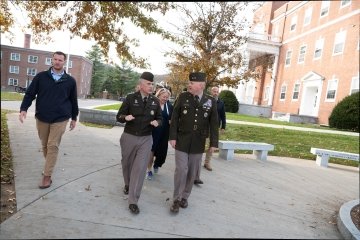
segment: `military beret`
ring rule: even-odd
[[[193,72],[189,74],[189,81],[201,82],[205,82],[206,78],[206,74],[201,72]]]
[[[144,79],[148,81],[153,82],[154,78],[154,75],[150,72],[143,72],[140,77],[142,79]]]

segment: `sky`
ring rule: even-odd
[[[151,67],[147,69],[141,69],[135,68],[133,69],[140,72],[145,71],[149,71],[157,75],[167,74],[168,70],[166,67],[166,63],[171,61],[170,57],[165,57],[164,53],[173,49],[177,49],[178,46],[167,40],[163,40],[159,35],[153,34],[145,35],[142,31],[142,29],[129,25],[128,28],[127,34],[131,37],[138,39],[140,46],[136,48],[130,48],[137,55],[147,59]],[[73,37],[70,41],[70,35],[69,31],[56,31],[50,35],[53,40],[51,42],[44,44],[37,44],[33,41],[31,41],[30,48],[38,50],[51,51],[62,51],[67,54],[70,53],[70,60],[71,58],[71,54],[75,55],[86,56],[86,52],[90,50],[92,45],[97,43],[93,41],[84,40],[78,37]],[[28,31],[24,32],[21,30],[27,21],[27,16],[22,12],[16,9],[12,8],[13,13],[14,12],[16,28],[11,29],[15,36],[12,43],[5,33],[1,35],[1,44],[6,45],[10,45],[16,47],[24,47],[24,34],[27,33],[32,34]],[[181,22],[173,12],[169,12],[164,16],[158,13],[151,13],[159,23],[159,25],[165,29],[174,31],[174,27],[170,26],[172,22],[178,24]],[[120,62],[116,55],[117,55],[113,44],[109,51],[109,60],[119,64]]]

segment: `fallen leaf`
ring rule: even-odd
[[[90,186],[89,184],[87,188],[84,189],[87,191],[91,191]]]

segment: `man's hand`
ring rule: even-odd
[[[223,134],[225,133],[225,129],[220,129],[220,133]]]
[[[76,125],[76,121],[75,120],[71,120],[70,125],[70,131],[74,129]]]
[[[157,120],[154,120],[150,122],[150,126],[151,125],[155,127],[159,127],[157,126],[159,125]]]
[[[130,121],[136,118],[132,115],[128,115],[126,116],[125,117],[126,122],[127,121]]]
[[[209,147],[209,151],[210,153],[214,153],[214,151],[218,148],[214,147]]]
[[[171,146],[175,149],[176,144],[176,140],[170,140],[169,142]]]
[[[25,118],[26,119],[27,112],[25,111],[21,111],[19,115],[19,120],[22,124]]]

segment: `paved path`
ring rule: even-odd
[[[170,146],[167,161],[152,181],[145,180],[139,203],[140,214],[135,216],[129,212],[126,196],[122,193],[123,181],[122,177],[119,139],[124,128],[118,126],[108,129],[93,128],[79,124],[73,131],[65,133],[61,144],[59,158],[53,177],[53,183],[50,188],[42,190],[37,187],[41,177],[43,162],[40,144],[36,131],[34,114],[30,112],[24,124],[19,123],[17,113],[7,115],[14,164],[16,193],[18,212],[0,225],[0,239],[61,238],[175,238],[181,237],[220,238],[290,238],[313,239],[342,239],[336,225],[336,218],[341,205],[359,197],[359,168],[330,164],[328,168],[318,167],[314,161],[270,156],[266,162],[258,161],[251,155],[236,154],[234,161],[226,161],[217,158],[217,154],[212,162],[213,172],[202,170],[201,177],[204,182],[200,187],[194,186],[187,209],[180,209],[179,215],[172,215],[169,211],[173,189],[174,151]]]

